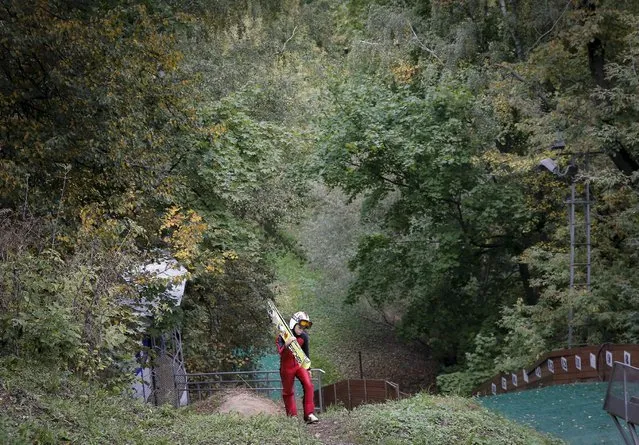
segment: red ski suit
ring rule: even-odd
[[[294,380],[296,376],[303,386],[304,394],[303,402],[304,406],[304,418],[315,412],[314,401],[314,388],[311,380],[310,371],[303,368],[297,363],[293,354],[284,344],[282,337],[278,336],[277,341],[277,345],[280,356],[280,374],[283,388],[282,395],[285,406],[287,416],[297,416],[297,410],[294,389]],[[296,336],[296,340],[308,356],[308,337],[306,333],[302,333],[301,337]]]

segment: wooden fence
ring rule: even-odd
[[[362,404],[375,403],[398,399],[404,396],[400,391],[397,384],[385,380],[371,379],[349,379],[325,386],[315,391],[315,400],[322,400],[322,405],[325,407],[332,405],[341,405],[350,410]]]
[[[639,345],[633,344],[603,344],[601,345],[589,346],[552,351],[529,367],[507,373],[498,374],[475,389],[472,393],[477,396],[496,394],[561,384],[592,381],[608,381],[612,373],[614,362],[619,362],[639,368]]]

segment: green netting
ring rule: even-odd
[[[280,362],[279,354],[265,354],[259,359],[257,369],[263,371],[268,371],[279,370],[279,360]],[[280,401],[282,396],[281,395],[281,390],[277,389],[278,390],[269,391],[265,394],[270,398],[275,401]],[[276,388],[281,387],[281,384],[278,380],[277,382],[271,382],[269,386]],[[297,384],[295,390],[296,394],[299,394],[302,389],[300,384],[296,381]],[[277,373],[270,376],[271,379],[279,378],[279,374]]]
[[[257,369],[266,371],[279,370],[280,359],[278,354],[266,354],[260,358]],[[300,398],[303,393],[303,388],[298,379],[295,379],[294,390],[297,398]],[[268,397],[276,401],[281,400],[281,390],[277,389],[272,391],[267,392]],[[276,382],[271,382],[270,386],[280,388],[282,384],[278,381]],[[279,378],[279,373],[269,376],[272,378]],[[312,382],[316,385],[316,381]]]
[[[581,383],[579,384],[561,385],[484,397],[476,399],[485,407],[495,411],[510,419],[526,424],[541,432],[549,433],[561,438],[571,444],[581,445],[600,444],[619,444],[623,443],[621,436],[614,424],[612,418],[602,409],[608,383]]]
[[[260,357],[257,368],[261,370],[278,370],[280,362],[279,354],[274,353],[270,354],[266,354]]]

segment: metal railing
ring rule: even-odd
[[[639,445],[639,439],[635,427],[639,420],[639,368],[634,367],[620,362],[615,362],[608,386],[604,403],[604,408],[611,416],[624,441],[628,445]],[[622,426],[620,420],[625,421],[627,429]]]
[[[220,391],[232,388],[243,388],[254,391],[259,394],[264,394],[270,398],[282,390],[281,381],[279,370],[267,371],[242,371],[174,374],[174,386],[177,394],[187,393],[188,404],[207,398]],[[322,376],[325,372],[318,368],[312,368],[312,381],[315,388],[322,388]],[[316,403],[316,410],[323,411],[323,400],[321,392]]]
[[[315,391],[317,398],[322,398],[323,402],[326,406],[336,405],[340,405],[350,410],[362,404],[375,403],[379,403],[391,400],[396,400],[406,396],[399,390],[399,386],[395,383],[380,379],[348,379],[325,386]]]

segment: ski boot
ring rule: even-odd
[[[315,415],[311,413],[308,417],[307,415],[304,419],[307,424],[313,424],[319,422],[319,420]]]

